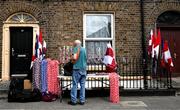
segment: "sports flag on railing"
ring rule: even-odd
[[[103,62],[106,66],[106,70],[109,72],[115,72],[117,65],[115,59],[114,53],[110,43],[109,44],[108,42],[107,47],[106,53],[104,57]]]
[[[158,33],[157,36],[154,37],[152,43],[152,58],[156,57],[154,58],[158,59],[159,53],[160,50],[159,50],[161,43],[161,34],[160,29],[158,29]]]
[[[162,52],[162,57],[164,61],[168,66],[169,67],[174,67],[171,55],[168,45],[168,41],[166,41],[168,40],[164,41],[164,44]]]
[[[151,56],[152,54],[152,49],[153,43],[154,33],[152,29],[151,30],[150,35],[148,41],[149,39],[148,44],[148,55]]]

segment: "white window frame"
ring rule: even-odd
[[[112,43],[112,47],[114,50],[115,46],[115,23],[114,16],[115,14],[111,12],[109,13],[110,12],[104,13],[100,13],[96,12],[98,13],[94,12],[92,13],[88,12],[90,13],[84,13],[83,18],[83,47],[87,46],[86,45],[86,43],[85,45],[86,41],[111,41]],[[89,15],[93,15],[91,16],[96,15],[100,15],[104,16],[108,15],[109,16],[110,14],[111,18],[111,38],[87,38],[86,33],[86,16],[88,16]]]

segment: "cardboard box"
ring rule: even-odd
[[[30,80],[26,79],[24,81],[24,89],[32,89],[32,82],[31,84]]]

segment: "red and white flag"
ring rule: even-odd
[[[42,61],[42,54],[43,48],[42,50],[43,46],[42,48],[43,41],[42,38],[42,34],[41,30],[37,32],[39,33],[36,34],[36,40],[35,45],[33,49],[33,53],[31,61],[30,70],[32,68],[34,60],[37,58],[40,58]]]
[[[168,45],[168,41],[167,40],[164,42],[164,46],[162,51],[163,51],[162,55],[163,55],[164,62],[167,64],[168,64],[169,67],[174,67],[171,55]]]
[[[107,47],[106,53],[104,57],[103,62],[106,66],[107,73],[108,72],[115,72],[117,64],[116,63],[114,53],[110,43],[109,44],[108,42]]]
[[[149,56],[152,55],[152,50],[153,42],[154,34],[152,28],[150,34],[150,35],[148,43],[148,54]]]
[[[158,33],[157,36],[154,37],[152,43],[153,44],[152,47],[152,58],[154,58],[154,56],[157,60],[159,55],[159,50],[161,43],[161,34],[160,29],[158,29]]]
[[[39,39],[38,42],[39,40],[38,44],[39,54],[38,57],[39,55],[38,59],[39,57],[42,61],[43,49],[43,42],[42,33],[40,29],[39,34]]]
[[[43,42],[42,53],[43,51],[43,59],[45,57],[47,49],[47,45],[45,39]]]

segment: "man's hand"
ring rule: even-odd
[[[78,50],[76,54],[72,54],[71,57],[71,61],[74,65],[75,64],[79,57],[80,52],[80,48],[78,48]]]

